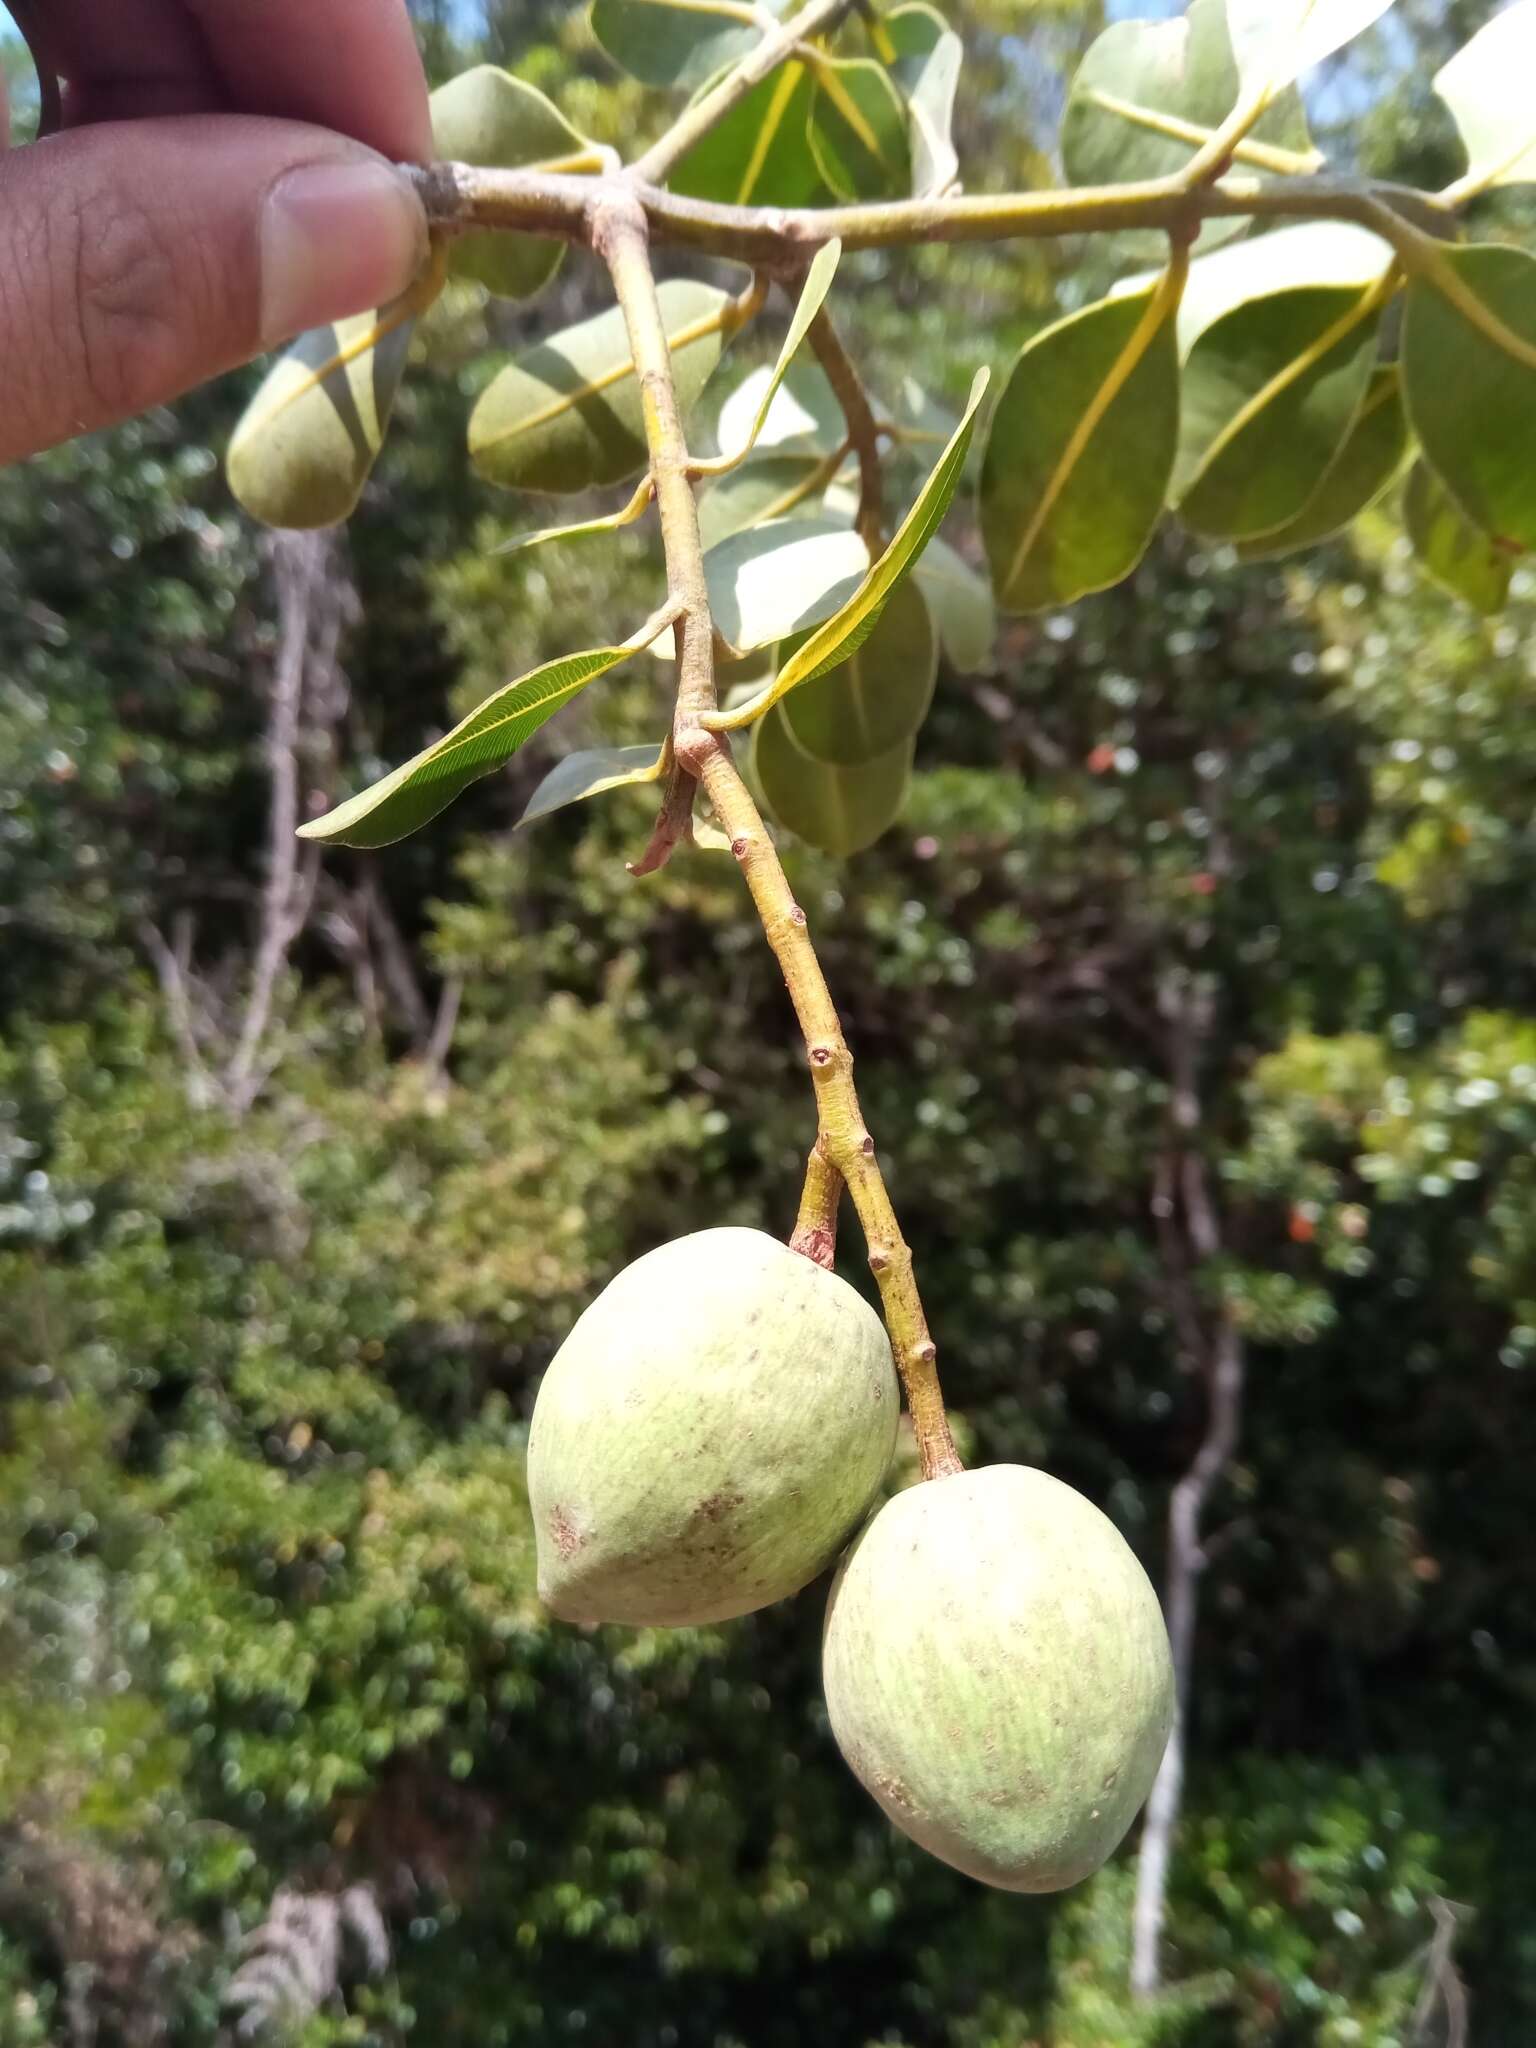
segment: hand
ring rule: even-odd
[[[429,160],[431,144],[425,82],[403,0],[13,0],[45,63],[64,79],[61,132],[12,151],[0,77],[0,358],[6,369],[0,424],[0,463],[144,410],[315,325],[383,303],[407,287],[426,256],[426,220],[409,182],[391,163]]]

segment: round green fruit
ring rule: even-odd
[[[543,1379],[535,1407],[528,1449],[528,1483],[536,1534],[540,1596],[556,1614],[573,1621],[689,1625],[741,1615],[796,1592],[830,1563],[877,1491],[893,1452],[900,1399],[888,1340],[878,1316],[848,1284],[763,1232],[719,1227],[663,1245],[624,1270],[580,1317]]]
[[[1109,1520],[1077,1491],[1031,1467],[1002,1465],[920,1483],[890,1499],[859,1534],[834,1582],[823,1636],[823,1675],[832,1728],[849,1766],[895,1824],[936,1857],[983,1882],[1014,1891],[1050,1893],[1095,1871],[1117,1846],[1149,1792],[1173,1724],[1174,1686],[1168,1641],[1156,1594],[1133,1553]]]

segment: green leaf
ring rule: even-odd
[[[1010,611],[1034,611],[1061,605],[1122,580],[1141,558],[1161,513],[1178,437],[1179,381],[1174,322],[1179,278],[1171,272],[1154,287],[1099,302],[1049,327],[1024,347],[1003,389],[989,427],[980,488],[981,525],[998,603]]]
[[[1168,21],[1125,20],[1113,23],[1091,45],[1072,83],[1063,119],[1061,145],[1066,178],[1075,186],[1148,181],[1177,175],[1235,107],[1240,84],[1227,27],[1225,0],[1194,0],[1185,15]],[[1243,174],[1263,177],[1287,169],[1287,155],[1316,164],[1302,103],[1293,88],[1279,94],[1235,153]],[[1208,248],[1243,231],[1242,219],[1204,222],[1196,247]],[[1137,230],[1134,244],[1165,246],[1166,237]]]
[[[818,250],[807,271],[795,309],[775,364],[768,377],[743,440],[710,463],[700,464],[701,470],[724,469],[751,451],[762,434],[770,411],[808,331],[823,306],[841,255],[841,243],[835,238]]]
[[[824,204],[831,196],[811,148],[809,126],[814,87],[808,66],[790,59],[757,85],[718,125],[691,148],[668,175],[669,188],[681,195],[730,204],[808,208]]]
[[[720,478],[699,495],[698,514],[702,544],[708,551],[732,535],[765,522],[782,519],[794,511],[813,517],[819,509],[821,494],[831,481],[837,458],[806,454],[775,454],[756,456]]]
[[[1415,462],[1404,490],[1403,512],[1406,529],[1420,563],[1434,580],[1486,616],[1499,611],[1506,601],[1512,570],[1512,552],[1467,519],[1453,497],[1425,462]]]
[[[812,634],[782,667],[767,690],[730,712],[710,714],[702,722],[713,729],[730,730],[750,723],[790,691],[845,660],[868,637],[895,587],[910,570],[939,527],[957,488],[989,377],[984,368],[975,376],[965,411],[951,439],[890,543],[846,604]]]
[[[652,621],[642,633],[624,644],[557,658],[497,691],[442,738],[375,783],[299,829],[300,837],[362,849],[378,848],[407,836],[440,812],[471,783],[500,766],[578,691],[649,643],[663,627]]]
[[[618,787],[649,784],[659,780],[664,771],[667,749],[665,743],[659,747],[652,745],[602,747],[574,752],[559,760],[534,790],[515,829],[519,830],[567,806]]]
[[[724,68],[733,65],[754,48],[764,33],[751,8],[725,0],[725,5],[702,0],[593,0],[590,23],[597,42],[619,67],[646,84],[663,88],[693,89]],[[769,13],[779,12],[778,0],[767,0]]]
[[[1404,394],[1409,416],[1428,459],[1467,515],[1485,531],[1522,549],[1536,546],[1536,258],[1517,248],[1500,245],[1473,245],[1436,250],[1444,284],[1424,275],[1410,279],[1402,349]]]
[[[819,761],[847,767],[865,764],[913,739],[928,713],[937,677],[938,643],[916,576],[898,585],[871,633],[846,660],[785,697],[780,711],[797,745]],[[790,641],[782,654],[792,656],[797,642]]]
[[[868,59],[835,59],[818,54],[813,67],[813,86],[808,133],[810,150],[825,184],[835,196],[849,202],[908,196],[912,175],[906,110],[895,84],[880,64]]]
[[[824,371],[814,361],[797,361],[790,367],[770,403],[754,444],[760,450],[830,453],[844,446],[848,431],[844,415]],[[739,447],[751,432],[763,393],[775,373],[765,364],[750,373],[722,405],[715,434],[722,447]]]
[[[1364,400],[1376,356],[1379,291],[1324,287],[1274,293],[1239,307],[1206,331],[1191,353],[1184,372],[1184,411],[1174,489],[1182,522],[1200,534],[1227,539],[1253,539],[1286,525],[1300,515],[1342,448]]]
[[[619,530],[635,522],[648,509],[653,493],[652,479],[647,474],[624,505],[612,512],[576,522],[539,529],[516,535],[493,550],[495,555],[508,555],[533,546]]]
[[[1295,519],[1258,539],[1240,544],[1239,555],[1246,561],[1289,553],[1321,542],[1346,527],[1387,488],[1402,465],[1408,446],[1408,429],[1400,398],[1400,377],[1395,365],[1382,365],[1375,370],[1364,401],[1347,436],[1311,497]]]
[[[646,449],[641,402],[622,311],[617,307],[553,335],[502,369],[480,397],[469,423],[469,450],[477,472],[492,483],[539,492],[567,493],[621,482],[645,465]],[[735,299],[715,287],[689,280],[667,280],[658,290],[670,344],[679,402],[685,412],[697,399],[739,317]]]
[[[998,621],[991,585],[940,538],[930,540],[913,573],[925,597],[946,660],[961,674],[977,673],[991,665]]]
[[[774,707],[759,723],[753,737],[752,769],[767,805],[779,822],[809,844],[842,859],[872,844],[894,823],[902,808],[913,754],[910,741],[856,768],[842,768],[816,760],[798,747],[784,720],[782,707]]]
[[[1387,11],[1393,0],[1227,0],[1228,28],[1245,95],[1266,87],[1272,92],[1281,90],[1363,32]]]
[[[1383,277],[1392,261],[1392,248],[1377,235],[1347,222],[1317,221],[1282,228],[1192,262],[1177,318],[1180,355],[1187,357],[1199,337],[1219,319],[1251,301],[1288,289],[1317,286],[1351,286],[1361,290]],[[1138,286],[1146,280],[1133,280],[1110,295]]]
[[[274,363],[235,427],[226,455],[227,479],[236,498],[251,515],[277,528],[317,528],[344,521],[354,508],[380,449],[408,352],[415,316],[406,299],[376,314],[365,313],[304,334]]]
[[[1476,191],[1504,185],[1536,182],[1536,108],[1531,89],[1536,73],[1536,0],[1520,0],[1492,18],[1435,76],[1434,88],[1454,118],[1468,155],[1468,170],[1461,184]]]
[[[436,90],[429,100],[436,154],[441,160],[501,168],[598,169],[603,155],[575,129],[543,94],[498,66],[486,64],[467,71]],[[523,298],[539,290],[559,269],[565,246],[554,238],[486,232],[459,236],[450,244],[449,271],[475,280],[500,297]]]
[[[922,0],[911,1],[878,18],[889,53],[884,61],[906,105],[912,197],[941,195],[956,181],[959,166],[952,136],[954,107],[963,60],[963,43],[937,10]]]
[[[743,653],[776,641],[828,619],[859,586],[869,565],[865,543],[842,522],[822,517],[790,517],[734,533],[706,552],[704,560],[713,626],[730,645]]]

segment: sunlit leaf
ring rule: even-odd
[[[1277,92],[1354,39],[1389,10],[1393,0],[1226,0],[1229,31],[1244,91],[1253,92],[1265,87]]]
[[[701,538],[706,549],[711,549],[729,536],[767,521],[781,519],[796,511],[807,517],[819,512],[822,494],[831,480],[836,459],[808,453],[758,455],[714,481],[699,495],[698,514]]]
[[[897,820],[904,800],[912,753],[910,741],[856,768],[841,768],[814,759],[798,747],[784,720],[782,707],[774,707],[759,723],[753,737],[752,770],[768,807],[779,822],[809,844],[842,859],[872,844]]]
[[[1328,287],[1279,292],[1247,302],[1202,334],[1185,365],[1182,432],[1173,488],[1181,520],[1194,531],[1220,538],[1252,540],[1299,517],[1341,450],[1364,401],[1377,351],[1377,307],[1370,291]]]
[[[914,570],[914,578],[922,590],[946,660],[960,674],[976,673],[991,665],[997,629],[996,607],[990,584],[940,537],[929,541]]]
[[[916,576],[899,583],[871,633],[847,659],[785,697],[779,709],[798,746],[818,760],[849,767],[867,763],[914,738],[928,713],[937,675],[938,643]],[[793,654],[796,644],[793,640],[781,650],[781,659]]]
[[[809,266],[776,362],[769,374],[743,440],[723,452],[717,463],[722,467],[750,451],[762,435],[768,416],[805,338],[824,303],[841,255],[841,243],[834,238],[819,249]]]
[[[649,506],[653,492],[651,480],[647,475],[623,506],[609,513],[559,526],[543,528],[516,535],[493,550],[496,555],[507,555],[535,546],[619,530],[635,522]]]
[[[375,783],[299,829],[301,837],[365,850],[380,847],[407,836],[440,812],[471,783],[500,766],[559,709],[589,683],[647,645],[661,627],[653,622],[641,635],[621,645],[564,656],[542,666],[497,691],[442,738]]]
[[[532,491],[566,493],[620,482],[644,466],[646,449],[641,401],[622,312],[616,307],[548,338],[502,369],[478,399],[469,424],[469,450],[477,472],[491,482]],[[668,280],[658,290],[670,343],[679,402],[686,412],[699,395],[739,317],[736,300],[715,287],[689,280]]]
[[[498,66],[486,64],[470,69],[436,90],[429,100],[437,157],[481,166],[512,168],[534,166],[598,169],[602,157],[541,92]],[[449,263],[453,274],[470,277],[501,297],[520,298],[536,292],[555,275],[564,254],[564,244],[555,238],[487,232],[458,236],[451,244]]]
[[[619,787],[649,784],[661,779],[666,759],[666,746],[646,745],[593,748],[571,753],[555,764],[533,792],[519,820],[517,830],[530,825],[567,806]]]
[[[841,407],[824,372],[816,362],[803,359],[792,364],[770,402],[766,417],[755,438],[755,447],[764,450],[828,453],[843,446],[848,433]],[[751,372],[726,399],[719,414],[715,435],[723,448],[740,447],[749,437],[764,393],[775,372],[765,364]]]
[[[1500,611],[1507,598],[1515,551],[1502,546],[1467,518],[1447,489],[1424,461],[1414,463],[1404,488],[1403,519],[1418,560],[1432,578],[1485,616]]]
[[[871,632],[894,588],[911,569],[940,525],[957,489],[988,380],[985,368],[976,374],[965,410],[953,436],[892,539],[847,603],[821,626],[783,664],[767,690],[730,712],[710,715],[702,722],[715,729],[732,729],[749,723],[792,689],[813,679],[849,656]]]
[[[940,195],[954,183],[959,169],[952,134],[954,106],[963,60],[963,43],[937,10],[921,0],[912,0],[881,17],[880,24],[892,55],[886,59],[889,71],[906,104],[913,196]]]
[[[664,88],[692,89],[726,66],[734,64],[761,40],[763,30],[752,9],[733,0],[602,0],[592,0],[591,25],[596,40],[618,66],[644,83]],[[780,12],[778,0],[767,0],[766,12]]]
[[[831,195],[811,148],[809,126],[814,87],[808,66],[790,59],[752,89],[732,111],[686,153],[668,176],[668,187],[684,196],[738,205],[804,207],[825,204]]]
[[[1465,184],[1479,188],[1536,182],[1536,106],[1531,85],[1536,76],[1536,0],[1520,0],[1492,18],[1435,76],[1434,87],[1455,120],[1469,158]]]
[[[997,600],[1008,611],[1032,611],[1057,606],[1121,580],[1141,558],[1162,510],[1178,437],[1179,379],[1174,326],[1178,283],[1171,279],[1139,292],[1105,300],[1052,325],[1026,345],[1009,376],[989,424],[980,491],[981,525]]]
[[[1200,336],[1219,319],[1250,301],[1291,288],[1333,286],[1363,288],[1380,280],[1393,260],[1391,246],[1373,233],[1348,222],[1320,221],[1292,225],[1195,260],[1190,266],[1177,321],[1180,354],[1186,357]],[[1138,280],[1116,289],[1111,297],[1147,281]]]
[[[1409,416],[1426,456],[1468,516],[1487,533],[1521,548],[1536,547],[1536,258],[1516,247],[1488,244],[1438,251],[1454,301],[1440,284],[1416,275],[1409,284],[1402,350],[1404,394]]]
[[[829,618],[858,589],[868,567],[868,553],[862,540],[843,523],[822,517],[789,517],[734,533],[706,552],[704,560],[713,624],[724,640],[743,652],[775,642]]]
[[[1345,439],[1316,489],[1295,519],[1255,540],[1240,544],[1239,553],[1245,561],[1289,553],[1319,543],[1347,526],[1386,489],[1400,469],[1408,448],[1407,424],[1401,403],[1397,367],[1385,364],[1374,371],[1367,395]]]
[[[825,184],[834,195],[849,202],[908,196],[912,178],[906,111],[895,85],[881,64],[862,58],[841,60],[822,56],[814,64],[808,135],[811,151]]]

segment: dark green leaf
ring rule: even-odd
[[[599,168],[602,154],[573,128],[543,94],[498,66],[484,64],[457,76],[432,94],[430,102],[435,149],[439,159],[493,167]],[[537,291],[553,277],[562,260],[564,245],[554,238],[497,233],[461,235],[451,245],[449,262],[452,273],[474,279],[499,296],[521,299]]]
[[[1410,472],[1404,491],[1403,512],[1405,525],[1419,561],[1436,581],[1486,616],[1500,610],[1507,599],[1514,555],[1467,518],[1447,489],[1424,461],[1417,461]]]
[[[681,195],[725,203],[759,206],[806,207],[824,204],[831,195],[811,149],[808,127],[814,87],[807,65],[791,59],[768,76],[682,158],[668,177],[669,187]]]
[[[814,759],[798,747],[784,720],[782,706],[775,706],[759,723],[753,737],[752,769],[770,811],[786,827],[813,846],[840,859],[869,846],[894,823],[902,808],[911,762],[910,741],[856,768],[841,768]]]
[[[864,59],[839,60],[819,55],[814,65],[808,135],[810,150],[825,183],[834,195],[849,202],[908,196],[912,181],[907,116],[901,97],[887,72],[878,63]]]
[[[938,644],[916,576],[897,585],[871,633],[846,660],[785,697],[779,710],[799,747],[820,761],[849,767],[867,763],[916,737],[931,704],[937,671]],[[781,653],[786,657],[796,651],[793,641]]]
[[[1240,544],[1239,553],[1245,561],[1289,553],[1318,543],[1346,527],[1387,488],[1401,466],[1408,447],[1407,423],[1401,404],[1397,367],[1384,364],[1374,372],[1367,396],[1345,440],[1313,494],[1295,520],[1254,541]]]
[[[961,674],[978,672],[990,666],[996,637],[996,608],[990,584],[939,537],[929,542],[913,573],[925,597],[945,658]]]

